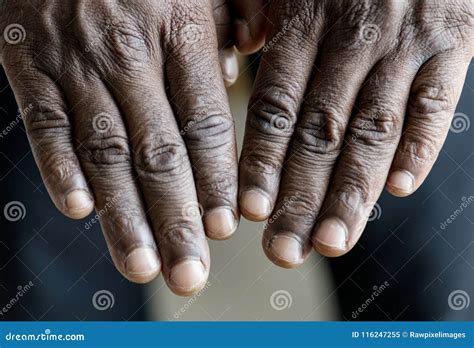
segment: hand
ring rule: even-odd
[[[152,280],[162,270],[169,287],[178,294],[186,295],[202,289],[207,279],[210,265],[207,237],[214,239],[228,238],[236,229],[239,216],[237,205],[237,161],[233,125],[218,59],[218,45],[211,1],[112,1],[6,0],[1,3],[0,28],[0,56],[19,105],[24,112],[24,121],[33,152],[48,191],[58,209],[71,218],[85,218],[95,206],[115,265],[129,280],[141,283]],[[223,65],[224,74],[231,83],[236,76],[235,57],[226,53]],[[226,30],[228,12],[222,3],[214,12],[222,30]]]
[[[241,212],[246,218],[257,221],[270,219],[264,231],[263,246],[268,258],[281,267],[294,267],[303,263],[312,246],[325,256],[339,256],[350,250],[360,237],[374,204],[385,186],[395,196],[406,196],[414,192],[426,178],[446,138],[471,57],[474,34],[473,27],[474,9],[471,1],[323,1],[303,1],[275,0],[270,3],[268,17],[273,26],[269,31],[249,108],[243,151],[241,156],[239,200]]]

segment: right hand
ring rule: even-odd
[[[43,0],[6,0],[1,3],[0,28],[0,57],[20,108],[29,110],[24,119],[32,150],[50,196],[60,211],[71,218],[84,218],[96,207],[111,255],[118,270],[131,281],[142,283],[152,280],[162,270],[169,287],[177,294],[188,295],[202,288],[208,277],[210,265],[209,251],[206,235],[213,239],[227,239],[237,228],[239,216],[237,205],[237,162],[234,129],[218,59],[218,44],[213,17],[213,5],[211,0],[171,1],[131,1],[79,0],[75,1]],[[236,76],[235,63],[229,71]],[[217,14],[228,15],[222,8]]]

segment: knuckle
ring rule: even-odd
[[[200,4],[196,3],[194,5],[184,2],[175,2],[171,10],[169,23],[165,27],[168,38],[167,42],[169,51],[176,53],[186,51],[188,51],[189,57],[192,58],[198,50],[195,48],[205,49],[210,46],[202,45],[195,45],[199,41],[208,43],[215,43],[217,46],[217,41],[212,35],[213,30],[209,21],[209,17],[212,16],[212,10],[205,1],[199,1]]]
[[[236,173],[228,171],[217,170],[211,177],[206,173],[203,175],[196,175],[196,185],[198,194],[201,202],[206,205],[206,203],[211,204],[218,201],[227,205],[232,205],[231,198],[236,189],[238,180]]]
[[[65,181],[74,175],[78,173],[78,165],[77,160],[72,157],[72,154],[65,154],[63,155],[50,156],[44,160],[43,165],[49,169],[47,180],[50,182],[61,183]]]
[[[295,133],[295,140],[299,146],[300,150],[313,154],[338,154],[342,148],[345,130],[346,126],[343,115],[335,109],[324,108],[326,109],[312,108],[305,110],[303,118],[296,128]]]
[[[395,36],[398,29],[398,24],[403,12],[396,0],[382,1],[364,0],[346,4],[338,7],[338,11],[343,19],[334,23],[334,35],[330,40],[341,49],[345,49],[351,54],[355,52],[368,51],[377,56],[383,55],[389,48],[393,42],[392,40],[386,40],[385,37],[391,37]]]
[[[360,173],[352,170],[339,179],[339,183],[333,193],[331,193],[331,198],[340,202],[344,207],[350,211],[357,211],[362,208],[365,202],[369,202],[373,185],[370,175],[360,175],[364,173]]]
[[[146,138],[139,143],[134,152],[133,157],[135,168],[142,179],[152,181],[175,180],[177,175],[178,176],[187,174],[190,168],[187,158],[187,154],[186,149],[183,143],[177,139],[166,139],[163,135],[159,135],[152,138]]]
[[[453,104],[450,100],[450,93],[446,89],[424,84],[425,85],[415,86],[412,91],[412,94],[409,105],[409,113],[419,116],[435,115],[435,114],[447,112]]]
[[[110,31],[110,40],[106,41],[106,43],[109,47],[117,64],[128,68],[135,63],[139,62],[141,63],[148,58],[148,43],[149,41],[146,37],[146,35],[133,25],[128,23],[115,24]]]
[[[284,220],[288,223],[295,223],[299,225],[304,224],[304,226],[311,224],[314,224],[314,219],[318,211],[318,206],[321,202],[321,196],[318,196],[318,190],[301,190],[301,189],[296,182],[290,182],[285,184],[280,192],[281,198],[279,200],[273,217],[277,218],[281,216],[288,216],[282,221],[280,219],[279,223],[285,223]]]
[[[242,157],[241,162],[242,168],[245,168],[246,174],[253,173],[263,174],[265,175],[272,176],[276,174],[282,169],[280,164],[283,160],[283,156],[272,155],[271,151],[259,151],[257,152],[253,152]]]
[[[184,222],[176,222],[162,229],[162,233],[158,234],[158,243],[164,245],[171,245],[174,247],[180,247],[186,250],[187,253],[193,253],[198,252],[199,248],[199,243],[202,238],[199,234],[195,232],[196,228],[195,224],[192,222]]]
[[[363,180],[359,180],[358,182],[348,183],[331,193],[331,200],[336,208],[345,210],[349,214],[359,219],[364,218],[352,226],[348,226],[351,230],[355,231],[364,225],[366,219],[369,217],[376,199],[369,189],[370,184]]]
[[[455,2],[447,2],[435,11],[433,7],[428,2],[421,7],[416,12],[416,19],[414,18],[406,25],[413,34],[418,45],[426,50],[428,55],[432,56],[443,51],[449,51],[465,47],[470,47],[472,40],[472,25],[474,17],[474,13],[472,5],[469,1],[457,1]]]
[[[139,69],[149,58],[151,51],[153,41],[150,36],[153,35],[152,30],[144,30],[129,17],[116,17],[112,20],[102,15],[97,15],[92,18],[88,13],[80,13],[75,20],[73,27],[75,31],[72,35],[78,40],[82,54],[88,59],[93,62],[97,69],[104,70],[104,73],[115,70],[117,67],[127,71],[131,69]]]
[[[205,148],[213,148],[229,142],[232,137],[234,126],[233,120],[230,116],[218,111],[213,111],[206,109],[201,112],[185,118],[185,125],[181,131],[181,134],[189,141],[188,145],[197,144],[201,150],[205,146]]]
[[[308,228],[314,225],[314,220],[318,212],[320,201],[316,195],[308,192],[298,192],[298,199],[293,203],[287,204],[295,196],[290,196],[290,198],[285,198],[285,201],[279,204],[284,207],[287,207],[284,213],[287,216],[288,224],[295,224],[297,221],[298,228],[302,228],[299,234],[303,239],[309,238],[310,231]],[[302,233],[306,232],[304,237]]]
[[[104,134],[100,136],[92,136],[80,144],[77,151],[80,158],[89,163],[100,167],[105,166],[117,165],[127,163],[130,161],[130,153],[128,141],[125,137],[111,134]]]
[[[168,231],[164,236],[165,239],[171,243],[169,244],[184,246],[190,243],[192,243],[193,236],[192,232],[186,229],[181,228],[177,229],[173,228],[169,230]]]
[[[273,88],[259,92],[252,97],[249,109],[251,116],[249,120],[253,129],[263,134],[277,137],[290,134],[293,130],[296,123],[298,104],[292,92],[295,88],[282,86]]]
[[[69,134],[71,130],[69,121],[67,116],[64,112],[57,110],[42,107],[40,110],[36,111],[31,115],[26,115],[26,117],[22,117],[24,120],[26,128],[29,134],[33,136],[37,135],[41,138],[48,137],[54,137],[59,134],[63,135],[64,133]]]
[[[396,140],[402,124],[400,115],[392,110],[389,108],[379,108],[371,110],[366,110],[359,113],[354,119],[350,125],[349,130],[349,134],[353,141],[373,146],[382,145],[392,142]]]
[[[432,137],[421,137],[418,132],[405,132],[404,139],[397,150],[404,160],[408,159],[412,165],[419,166],[423,165],[426,163],[430,163],[435,160],[438,154],[439,145],[437,141],[434,141]]]

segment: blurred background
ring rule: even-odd
[[[331,260],[314,253],[301,268],[290,270],[278,268],[266,259],[261,248],[261,235],[263,224],[249,222],[243,219],[234,237],[228,241],[210,242],[212,263],[209,282],[201,292],[189,298],[178,297],[169,290],[161,277],[148,285],[132,285],[115,270],[98,224],[86,229],[92,217],[79,221],[71,221],[59,214],[48,196],[34,162],[14,98],[2,70],[0,78],[0,320],[123,320],[226,321],[241,320],[256,321],[291,320],[474,320],[474,306],[469,303],[474,294],[474,203],[474,128],[469,125],[474,111],[474,75],[470,69],[447,142],[430,176],[422,188],[409,198],[402,199],[383,194],[370,217],[370,222],[359,244],[347,256]],[[242,142],[247,105],[259,56],[241,57],[241,75],[237,83],[228,90],[235,119],[239,149]]]

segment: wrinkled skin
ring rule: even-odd
[[[5,0],[0,3],[0,57],[22,111],[32,149],[49,193],[59,209],[70,218],[83,218],[96,207],[115,265],[129,280],[146,283],[162,271],[171,290],[184,296],[203,288],[211,266],[206,238],[227,239],[237,227],[237,173],[234,132],[223,83],[230,86],[237,76],[236,59],[230,47],[234,44],[243,53],[253,53],[261,47],[268,29],[267,42],[250,106],[244,148],[240,165],[240,208],[248,219],[263,220],[272,216],[262,241],[267,255],[278,265],[291,268],[302,263],[312,246],[327,256],[343,255],[355,244],[363,230],[367,216],[385,184],[392,193],[402,196],[412,193],[426,177],[444,141],[470,59],[472,46],[472,6],[469,1],[253,1],[155,0],[131,1],[109,0]],[[20,24],[24,32],[19,34],[13,24]]]
[[[96,208],[115,265],[129,280],[141,283],[151,281],[162,270],[169,287],[178,294],[187,295],[203,288],[208,277],[210,265],[207,238],[226,239],[236,230],[239,217],[237,202],[237,163],[234,130],[223,80],[229,85],[237,78],[236,58],[232,50],[232,25],[229,6],[223,1],[194,0],[190,1],[50,0],[5,0],[0,3],[0,58],[21,110],[34,155],[51,198],[60,211],[71,218],[84,218]],[[251,51],[257,42],[249,37],[241,39]]]
[[[426,178],[446,138],[473,51],[473,1],[422,1],[368,0],[358,1],[340,0],[314,1],[272,0],[268,8],[269,31],[250,104],[240,168],[239,202],[241,211],[246,218],[258,221],[270,218],[264,232],[263,247],[270,260],[283,267],[295,267],[303,263],[312,248],[327,256],[339,256],[349,251],[361,236],[370,213],[384,187],[395,196],[406,196],[414,192]]]

